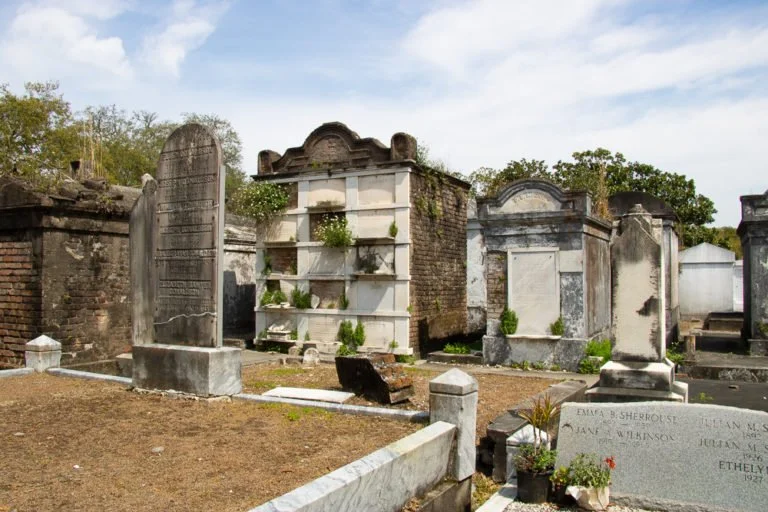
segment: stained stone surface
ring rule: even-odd
[[[173,345],[150,344],[133,346],[133,385],[138,388],[147,389],[173,390],[205,396],[212,395],[233,395],[241,392],[241,349],[233,347],[190,347]]]
[[[152,343],[154,339],[154,307],[155,299],[154,256],[156,201],[157,183],[150,175],[146,174],[141,178],[144,183],[142,192],[130,212],[129,230],[132,324],[132,344],[136,345]]]
[[[309,400],[336,403],[343,403],[353,397],[353,393],[344,392],[329,390],[304,388],[286,387],[278,387],[261,394],[261,395],[305,400]]]
[[[286,494],[257,507],[249,512],[268,512],[301,511],[311,512],[330,511],[350,511],[389,512],[401,509],[411,497],[422,495],[443,479],[448,472],[451,450],[456,426],[443,422],[437,422],[423,429]]]
[[[224,174],[222,170],[222,154],[220,144],[212,132],[202,125],[187,124],[174,131],[167,140],[160,155],[157,172],[157,192],[156,227],[154,235],[154,258],[156,277],[156,292],[154,317],[155,343],[215,347],[222,345],[222,291]]]
[[[626,361],[648,361],[661,362],[665,356],[664,293],[662,247],[654,235],[651,222],[652,218],[640,205],[636,205],[621,221],[620,233],[611,246],[612,276],[612,327],[615,343],[613,349],[614,359]]]
[[[320,361],[320,354],[317,348],[307,348],[304,352],[302,360],[302,365],[309,365],[313,366],[318,364]]]
[[[711,508],[763,512],[768,502],[768,413],[714,405],[678,404],[663,402],[641,402],[630,404],[586,404],[568,403],[563,405],[560,420],[557,466],[566,465],[579,452],[595,453],[600,458],[615,456],[616,468],[612,474],[612,493],[622,497],[622,503],[644,503],[650,498],[674,504],[688,503],[697,505],[699,510]],[[675,510],[671,505],[664,509]]]
[[[402,402],[415,394],[411,377],[405,373],[401,364],[396,363],[394,354],[369,354],[349,357],[336,357],[335,362],[338,378],[343,388],[352,390],[357,394],[361,394],[375,401],[386,404]]]
[[[558,263],[558,252],[554,250],[516,250],[508,252],[508,270],[509,308],[517,313],[519,320],[517,335],[543,335],[548,334],[549,325],[557,320],[560,315],[560,297]]]
[[[749,346],[751,355],[768,355],[768,190],[762,195],[741,196],[742,216],[738,230],[744,254],[743,263],[743,281],[744,285],[743,296],[744,322],[742,331]]]
[[[452,468],[453,476],[458,482],[468,478],[475,472],[476,464],[476,446],[475,441],[476,431],[478,393],[478,384],[475,378],[458,369],[452,369],[430,381],[430,422],[443,421],[457,425],[457,445]]]

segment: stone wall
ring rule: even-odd
[[[0,234],[0,368],[22,366],[24,362],[24,344],[37,336],[41,308],[39,259],[40,253],[40,238],[22,231]]]
[[[441,340],[467,333],[467,275],[466,216],[468,185],[441,173],[415,171],[411,175],[410,191],[411,203],[410,217],[411,233],[410,305],[411,309],[410,342],[416,352],[422,354],[442,348]]]

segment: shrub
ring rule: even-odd
[[[546,369],[546,367],[545,363],[541,361],[537,361],[532,364],[533,369],[541,371]]]
[[[308,292],[304,292],[298,288],[294,288],[291,293],[291,301],[296,309],[309,309],[311,306],[311,294]]]
[[[518,318],[515,312],[510,310],[505,306],[500,318],[501,322],[500,328],[501,332],[505,335],[510,335],[515,334],[517,329],[518,323]]]
[[[362,323],[358,322],[355,328],[354,335],[354,342],[357,347],[362,346],[365,342],[366,337],[364,327]]]
[[[589,358],[583,358],[579,364],[578,373],[583,374],[596,374],[600,373],[601,363]]]
[[[280,304],[288,301],[287,297],[283,291],[281,290],[275,290],[272,295],[272,303],[275,304]]]
[[[336,216],[326,215],[318,227],[316,228],[315,235],[317,239],[321,240],[326,247],[347,247],[352,245],[352,234],[348,227],[348,222],[345,216]]]
[[[398,232],[398,228],[395,222],[394,221],[390,224],[389,229],[389,236],[393,238],[397,237]]]
[[[603,362],[611,361],[611,342],[608,338],[600,341],[596,340],[590,340],[587,344],[585,350],[585,356],[598,356],[603,358]]]
[[[351,349],[350,349],[347,345],[343,344],[337,349],[336,356],[341,357],[356,355],[356,351]]]
[[[354,338],[354,330],[352,326],[352,322],[348,320],[343,320],[340,324],[339,329],[337,333],[337,340],[341,342],[344,345],[350,347],[355,347]]]
[[[348,308],[349,304],[349,300],[347,299],[345,291],[341,291],[343,292],[339,298],[339,307],[341,310],[345,310]]]
[[[557,336],[561,336],[564,334],[565,328],[562,316],[560,316],[554,323],[550,324],[549,328],[552,335]]]
[[[568,467],[568,472],[567,481],[568,485],[596,488],[606,487],[610,484],[611,472],[615,467],[615,462],[612,456],[598,462],[596,455],[592,454],[579,453],[571,462]]]
[[[247,182],[235,192],[228,202],[227,206],[229,211],[237,215],[249,217],[261,222],[270,220],[287,208],[289,198],[287,193],[281,185],[265,182]]]
[[[683,364],[685,359],[685,355],[679,352],[671,347],[666,352],[666,357],[675,364]]]
[[[405,355],[399,354],[401,355],[395,355],[396,362],[404,364],[408,364],[410,365],[414,364],[416,360],[414,356],[412,355]]]
[[[265,290],[260,300],[260,306],[266,306],[264,305],[272,304],[272,299],[273,295],[271,291],[269,290]]]
[[[459,343],[453,344],[449,343],[445,345],[443,350],[445,353],[456,354],[470,354],[470,348],[468,345]]]

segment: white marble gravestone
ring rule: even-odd
[[[656,510],[719,510],[764,512],[768,504],[768,413],[715,405],[679,404],[664,402],[642,402],[629,404],[568,403],[563,405],[560,418],[557,466],[567,465],[578,453],[592,453],[602,460],[613,455],[616,467],[611,476],[611,497],[628,505]]]

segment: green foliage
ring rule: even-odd
[[[561,315],[554,323],[550,324],[549,328],[552,335],[557,336],[562,336],[565,331],[564,321]]]
[[[683,364],[685,360],[685,354],[680,352],[674,347],[670,346],[666,352],[666,356],[672,363],[677,364]]]
[[[349,301],[344,290],[342,293],[340,297],[339,298],[339,309],[343,310],[347,309],[349,305]]]
[[[545,363],[541,361],[537,361],[532,364],[532,368],[539,371],[544,370],[546,369],[546,365]]]
[[[393,238],[397,236],[399,230],[398,229],[397,225],[394,221],[390,224],[389,229],[389,236]]]
[[[290,340],[298,340],[298,331],[294,329],[290,332],[289,337]]]
[[[366,337],[364,327],[362,323],[358,322],[355,328],[354,335],[354,342],[357,347],[362,346],[365,342]]]
[[[354,329],[350,320],[343,320],[340,324],[337,334],[336,339],[344,345],[352,347],[356,347],[355,340],[354,335],[355,337]]]
[[[346,247],[351,246],[353,241],[351,231],[348,227],[348,222],[345,216],[325,215],[319,226],[316,228],[315,235],[318,240],[321,240],[326,247]]]
[[[354,349],[345,344],[341,344],[343,345],[340,345],[338,349],[337,348],[336,356],[340,357],[353,356],[357,354],[357,351]]]
[[[11,175],[18,176],[33,183],[37,188],[46,189],[54,185],[59,177],[59,172],[68,170],[70,161],[78,158],[80,142],[77,129],[73,124],[73,119],[69,104],[57,92],[59,83],[53,82],[44,83],[25,83],[25,95],[18,96],[13,93],[7,84],[0,84],[0,156],[0,175]]]
[[[239,187],[227,203],[228,209],[232,213],[255,219],[260,222],[269,222],[286,209],[289,199],[288,195],[284,188],[278,184],[266,182],[257,182],[251,181]]]
[[[515,458],[515,464],[517,471],[536,473],[544,473],[553,469],[557,458],[557,451],[549,449],[543,446],[537,446],[530,444],[525,444],[520,447],[518,453]]]
[[[461,343],[447,343],[443,349],[444,353],[457,354],[469,354],[471,350],[469,346],[465,344]]]
[[[268,334],[268,332],[266,328],[264,329],[263,329],[258,333],[257,338],[259,340],[263,340],[267,338]]]
[[[305,332],[304,341],[310,341],[311,339],[309,331],[307,331]]]
[[[411,365],[415,363],[416,359],[413,355],[407,355],[399,354],[394,356],[397,363],[407,364]]]
[[[505,306],[500,318],[501,323],[500,328],[502,334],[507,335],[512,335],[516,333],[518,324],[518,318],[515,312],[510,310]]]
[[[272,291],[268,290],[265,290],[260,300],[260,306],[264,306],[266,305],[273,304],[273,295]]]
[[[524,371],[529,371],[530,369],[530,362],[526,360],[523,360],[520,364],[520,369]]]
[[[693,400],[693,401],[697,401],[701,403],[707,403],[713,401],[713,397],[704,392],[700,392]]]
[[[637,162],[627,162],[622,153],[613,153],[606,149],[599,148],[591,151],[576,152],[572,154],[572,161],[559,161],[549,169],[544,161],[530,160],[511,161],[504,170],[480,168],[469,176],[477,195],[495,195],[513,180],[532,177],[547,179],[567,189],[588,191],[592,194],[595,213],[604,216],[608,215],[605,199],[610,195],[624,191],[646,192],[661,199],[675,211],[683,225],[683,243],[687,246],[695,245],[694,240],[701,240],[702,233],[703,226],[712,221],[716,210],[712,201],[701,194],[697,194],[694,181],[683,175],[661,170],[651,165]],[[734,242],[734,238],[725,231],[722,236]],[[710,232],[707,236],[716,236]]]
[[[292,290],[291,295],[291,301],[294,307],[298,309],[307,309],[311,308],[311,296],[310,292],[304,292],[297,287]]]
[[[284,292],[278,289],[273,291],[265,290],[260,300],[260,305],[263,306],[273,304],[278,305],[284,302],[287,302],[287,298]]]
[[[585,358],[580,361],[578,369],[578,373],[583,374],[599,374],[602,364],[592,359]]]
[[[568,467],[567,480],[567,485],[581,486],[592,488],[599,488],[609,486],[611,479],[611,472],[615,465],[613,457],[609,457],[599,462],[594,454],[579,453],[571,462]]]
[[[262,275],[268,275],[272,273],[271,256],[265,252],[264,253],[264,266],[262,270]]]
[[[605,339],[601,340],[590,340],[585,347],[585,356],[597,356],[602,357],[604,362],[611,360],[612,348],[610,339]]]
[[[560,365],[556,364],[552,364],[549,369],[550,371],[557,372],[562,371],[562,369]]]

